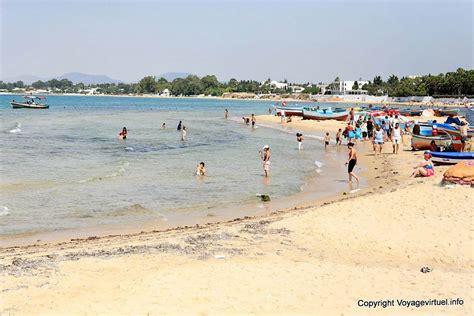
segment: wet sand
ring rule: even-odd
[[[1,293],[0,310],[4,313],[26,314],[49,313],[63,314],[80,313],[145,313],[181,315],[285,314],[378,315],[431,314],[468,315],[472,313],[472,207],[474,199],[471,188],[458,186],[450,188],[440,186],[442,172],[448,167],[436,167],[436,176],[429,178],[408,178],[412,165],[420,161],[422,153],[409,151],[409,139],[405,139],[403,151],[398,155],[391,155],[391,143],[386,144],[382,156],[374,157],[368,142],[357,144],[360,151],[359,164],[370,187],[354,193],[347,191],[332,199],[309,206],[301,206],[254,218],[239,218],[232,221],[134,234],[72,240],[67,242],[4,248],[0,249]],[[357,306],[361,300],[424,300],[457,298],[463,299],[463,305],[442,306],[369,308]],[[419,270],[427,266],[431,271],[425,274]]]

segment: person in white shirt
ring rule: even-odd
[[[396,123],[393,129],[392,134],[392,139],[393,153],[398,155],[400,143],[403,141],[402,138],[402,133],[400,128],[399,123]]]

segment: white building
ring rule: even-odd
[[[273,81],[270,82],[270,87],[273,88],[280,89],[284,89],[288,87],[288,84],[286,83],[284,83],[273,80]]]
[[[356,81],[347,80],[345,81],[340,81],[339,84],[339,92],[341,92],[343,94],[357,94],[357,93],[352,92],[355,90],[362,90],[362,88],[364,85],[369,83],[369,81],[358,80]],[[358,85],[358,89],[353,89],[353,87],[356,82],[357,82]],[[361,93],[360,93],[359,94],[363,94]]]
[[[305,87],[297,86],[289,86],[289,90],[290,89],[292,93],[302,93],[305,89]]]
[[[164,89],[160,95],[160,96],[165,97],[169,97],[170,95],[170,90],[166,88],[167,89]]]

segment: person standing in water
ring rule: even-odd
[[[330,136],[329,132],[326,132],[326,134],[324,138],[325,149],[326,149],[330,142]],[[340,132],[340,129],[339,130]]]
[[[304,140],[303,134],[299,133],[296,134],[297,138],[298,146],[298,150],[301,150],[302,148],[302,143]]]
[[[182,121],[179,121],[177,128],[177,129],[179,132],[182,128]]]
[[[256,121],[255,115],[253,114],[251,114],[251,121],[252,127],[255,127]]]
[[[359,177],[354,174],[353,170],[357,162],[357,152],[355,148],[354,147],[354,143],[350,142],[347,145],[349,149],[349,158],[347,162],[346,161],[346,165],[348,165],[349,183],[352,183],[352,178],[355,178],[358,184],[359,182]]]
[[[263,153],[261,152],[260,151],[263,162],[263,166],[265,177],[267,177],[269,176],[270,158],[270,149],[269,145],[265,145],[263,148]]]
[[[184,141],[186,140],[187,132],[186,128],[187,127],[183,126],[181,132],[181,140]]]
[[[198,165],[196,169],[196,175],[201,176],[205,176],[206,174],[205,163],[201,161]]]
[[[342,145],[342,129],[339,128],[337,133],[336,134],[336,145]]]
[[[229,118],[228,117],[228,109],[225,109],[224,116],[225,119]]]
[[[125,140],[127,137],[128,131],[127,133],[127,128],[125,127],[124,126],[122,130],[119,134],[119,138]]]
[[[166,124],[164,123],[163,122],[161,128],[164,129],[166,128]]]

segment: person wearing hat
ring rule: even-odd
[[[270,150],[269,145],[265,145],[263,148],[262,158],[263,162],[263,167],[265,175],[265,177],[267,177],[269,176],[270,158]]]
[[[410,177],[419,175],[425,177],[429,177],[434,175],[434,169],[433,164],[431,160],[431,155],[429,152],[425,152],[424,155],[424,160],[419,164],[415,167]]]

